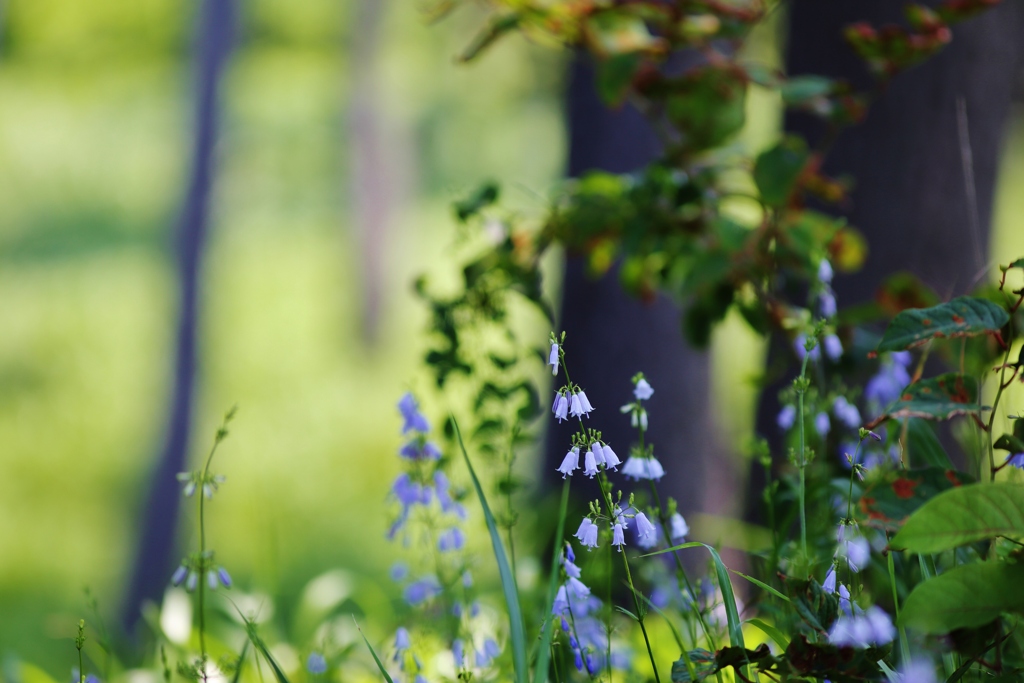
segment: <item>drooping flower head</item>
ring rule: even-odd
[[[627,460],[623,468],[622,472],[624,476],[638,480],[659,480],[665,473],[663,468],[658,460],[652,456],[648,457],[636,455],[631,455]]]
[[[833,361],[838,361],[842,356],[844,350],[840,339],[834,334],[830,334],[825,336],[822,342],[826,356]]]
[[[306,667],[308,672],[315,675],[318,675],[326,672],[327,668],[327,664],[326,660],[322,654],[318,652],[311,652],[307,660]]]
[[[589,517],[584,517],[577,532],[574,535],[580,542],[584,546],[590,549],[597,547],[598,528]]]
[[[430,431],[430,425],[426,418],[419,412],[418,405],[415,399],[411,393],[407,393],[399,400],[398,407],[404,421],[402,432],[404,434],[410,431],[416,431],[422,433],[426,433]]]
[[[559,345],[556,343],[552,343],[550,348],[547,365],[551,366],[551,370],[552,376],[557,376],[559,364]]]
[[[572,447],[566,454],[557,470],[563,474],[563,479],[567,476],[571,476],[575,470],[579,469],[579,449],[576,447]]]
[[[645,378],[640,378],[636,383],[633,394],[637,400],[641,401],[650,399],[654,392],[654,390]]]
[[[792,405],[785,405],[780,411],[776,419],[777,425],[781,431],[787,431],[794,426],[797,413],[796,407]]]
[[[654,538],[656,533],[656,529],[643,512],[639,511],[635,515],[635,520],[637,527],[637,533],[639,538],[642,539]]]
[[[684,540],[690,530],[683,516],[678,511],[670,517],[670,528],[671,540],[675,541],[680,540]]]

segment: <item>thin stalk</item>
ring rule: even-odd
[[[1006,342],[1006,350],[1004,354],[1002,366],[999,378],[999,386],[991,409],[987,427],[988,435],[988,447],[989,481],[994,481],[995,475],[997,471],[994,460],[994,443],[993,438],[994,422],[997,412],[997,408],[1006,385],[1005,376],[1008,360],[1012,346],[1012,339]]]
[[[900,617],[900,611],[898,595],[895,577],[893,551],[890,550],[887,554],[887,559],[888,569],[893,599],[896,622],[899,623]],[[898,629],[899,633],[901,656],[901,661],[905,667],[910,661],[909,645],[905,628],[899,625]]]
[[[799,427],[799,449],[797,462],[799,470],[799,507],[801,538],[801,548],[804,560],[808,559],[807,546],[806,498],[806,480],[805,476],[806,456],[804,413],[804,397],[806,390],[806,371],[810,354],[810,350],[805,349],[801,367],[801,371],[797,386],[798,406],[798,412],[797,419]]]

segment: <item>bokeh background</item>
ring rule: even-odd
[[[415,2],[382,2],[379,31],[365,33],[354,0],[252,0],[243,3],[237,42],[223,85],[224,115],[212,204],[210,241],[202,266],[200,357],[193,458],[204,452],[225,409],[237,403],[240,410],[216,466],[229,480],[211,510],[210,540],[244,589],[259,589],[287,611],[310,579],[342,566],[365,597],[391,591],[385,572],[401,551],[383,541],[387,521],[382,504],[397,469],[398,421],[394,403],[403,392],[429,383],[419,365],[425,316],[409,290],[414,275],[428,270],[443,278],[456,237],[449,204],[485,178],[501,180],[509,205],[539,212],[563,172],[566,142],[563,118],[565,54],[512,37],[470,65],[454,63],[482,17],[471,9],[429,26]],[[173,236],[185,191],[193,144],[195,4],[159,0],[0,0],[0,659],[18,656],[63,677],[71,662],[70,640],[88,585],[113,619],[125,591],[150,475],[166,431],[177,307]],[[728,443],[737,445],[750,430],[758,350],[739,324],[728,322],[714,339],[715,399],[729,417]],[[1024,112],[1016,111],[1003,158],[992,254],[1024,255]],[[779,133],[779,103],[763,93],[749,98],[750,122],[739,143],[756,150]],[[359,198],[367,154],[376,161],[385,199],[370,218]],[[758,58],[777,64],[778,32],[770,25],[749,46]],[[371,131],[354,111],[370,112]]]

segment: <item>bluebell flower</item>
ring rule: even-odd
[[[564,550],[564,558],[571,562],[575,562],[575,556],[574,552],[570,543],[566,542]]]
[[[576,649],[575,652],[574,663],[577,670],[581,672],[583,671],[584,665],[581,653],[579,649]]]
[[[554,404],[554,413],[556,418],[560,422],[567,419],[569,404],[568,398],[563,394],[559,393]]]
[[[889,358],[882,363],[878,373],[869,380],[865,387],[864,397],[875,412],[879,412],[899,398],[904,388],[909,385],[911,379],[907,369],[911,359],[909,352],[892,353]]]
[[[604,444],[602,447],[604,462],[606,469],[614,471],[621,463],[620,459],[608,444]]]
[[[633,392],[636,399],[641,401],[650,399],[654,392],[653,389],[646,379],[641,378],[636,384]]]
[[[850,567],[853,572],[858,572],[870,561],[870,545],[866,539],[859,534],[852,534],[848,536],[845,531],[845,525],[840,525],[840,530],[838,537],[840,554],[846,559]]]
[[[584,546],[588,548],[593,548],[597,547],[598,527],[591,521],[589,517],[584,517],[578,530],[574,535],[580,542]]]
[[[571,560],[567,557],[563,556],[562,560],[562,564],[568,577],[579,579],[581,575],[581,569]]]
[[[184,581],[188,574],[188,568],[183,564],[176,569],[171,578],[171,582],[173,586],[178,586]]]
[[[492,638],[485,638],[483,645],[482,650],[476,654],[476,666],[483,668],[489,666],[495,658],[499,656],[501,651],[496,641]]]
[[[584,472],[588,477],[593,478],[598,472],[596,460],[593,450],[587,450],[584,460],[585,462]]]
[[[672,541],[680,540],[684,540],[690,530],[683,516],[678,511],[670,517],[670,532]]]
[[[777,426],[783,431],[787,431],[794,426],[797,413],[796,407],[792,405],[785,405],[780,411],[776,419]]]
[[[819,294],[818,301],[820,315],[824,318],[829,319],[835,316],[837,312],[837,304],[834,293],[830,288],[826,288]]]
[[[827,593],[831,594],[836,592],[836,580],[837,580],[835,568],[833,565],[827,574],[825,579],[822,585],[822,589]]]
[[[217,573],[213,569],[207,570],[207,583],[210,590],[216,590],[219,586]]]
[[[470,588],[473,584],[473,580],[471,572],[467,568],[463,573],[461,578],[462,584],[464,588]]]
[[[415,460],[421,460],[425,459],[434,460],[439,460],[442,454],[439,448],[435,443],[418,438],[412,440],[406,444],[400,449],[399,454],[406,459]]]
[[[403,506],[407,508],[413,505],[419,504],[424,501],[424,488],[418,483],[412,481],[408,474],[402,473],[396,479],[391,490],[394,495]],[[429,504],[430,496],[428,488],[426,495],[426,502]]]
[[[1024,469],[1024,452],[1019,453],[1014,453],[1009,455],[1006,459],[1006,464],[1015,467],[1019,468]]]
[[[449,483],[447,477],[440,469],[434,472],[434,480],[435,484],[434,489],[439,504],[443,512],[447,514],[454,514],[460,519],[464,520],[468,517],[465,508],[451,497]]]
[[[397,582],[404,580],[408,574],[408,566],[401,562],[396,562],[391,567],[389,571],[389,576],[392,581]]]
[[[557,469],[557,471],[563,473],[563,479],[567,476],[571,476],[575,470],[579,469],[579,449],[574,447],[568,451],[561,464]]]
[[[833,361],[838,361],[842,356],[844,350],[840,339],[834,334],[830,334],[825,336],[822,342],[826,356]]]
[[[411,393],[407,393],[399,400],[398,407],[404,421],[402,432],[404,434],[410,431],[414,431],[425,433],[430,431],[430,425],[426,418],[419,412],[417,402]]]
[[[438,547],[441,552],[447,552],[461,550],[465,544],[465,536],[462,530],[457,527],[453,527],[439,535],[438,541]]]
[[[396,662],[399,655],[411,648],[411,639],[408,630],[404,627],[398,627],[395,636],[394,645],[396,652]]]
[[[441,586],[435,577],[431,576],[427,576],[408,585],[405,589],[403,594],[406,602],[413,606],[418,605],[431,599],[441,592]]]
[[[548,360],[547,364],[551,366],[551,372],[553,376],[557,375],[559,364],[559,345],[556,343],[552,343],[550,348]]]
[[[623,475],[637,480],[646,479],[659,480],[665,473],[659,461],[655,457],[630,456],[623,467]]]
[[[584,391],[580,390],[576,395],[579,399],[583,414],[587,415],[594,410],[593,406],[590,403]]]
[[[660,526],[656,525],[654,527],[654,532],[645,536],[640,536],[638,527],[636,531],[637,537],[637,544],[641,549],[648,550],[654,549],[660,541],[662,536],[662,531]]]
[[[850,429],[856,429],[860,427],[861,423],[861,416],[858,409],[853,404],[849,403],[845,397],[840,395],[834,400],[832,408],[833,412],[840,421],[842,423]]]
[[[830,420],[828,414],[824,412],[820,412],[815,416],[814,423],[816,432],[823,438],[826,438],[831,428]]]
[[[327,670],[327,663],[323,655],[318,652],[312,652],[307,659],[306,666],[308,672],[315,675],[324,674]]]
[[[823,259],[819,264],[817,275],[819,281],[824,284],[829,284],[832,282],[834,273],[831,265],[828,259]]]
[[[649,537],[654,537],[656,533],[656,529],[643,512],[638,511],[635,517],[637,529],[638,538],[645,539]]]
[[[807,341],[807,336],[804,334],[798,334],[794,341],[794,349],[798,358],[802,361],[806,355],[808,355],[805,345]],[[811,361],[818,361],[820,358],[820,346],[816,345],[810,352],[809,357]]]
[[[641,428],[646,431],[648,428],[648,414],[645,409],[641,408],[638,412],[638,417],[640,429]]]
[[[613,534],[612,545],[617,547],[620,552],[625,543],[622,523],[617,523],[613,525],[612,532]]]
[[[414,680],[414,683],[428,683],[427,679],[423,676],[421,674],[417,674]]]
[[[197,587],[199,578],[197,572],[193,570],[189,572],[185,584],[186,589],[189,593],[194,592]]]
[[[231,588],[232,584],[232,580],[227,570],[223,567],[218,567],[217,571],[221,584],[226,588]]]
[[[570,626],[567,620],[563,617],[561,619],[561,625],[562,631],[568,633],[570,629]]]
[[[584,413],[578,393],[573,393],[570,397],[569,415],[573,418],[577,418],[582,417]]]
[[[556,595],[552,605],[552,614],[558,615],[567,614],[569,607],[567,592],[565,585],[561,585],[556,593]]]
[[[851,595],[847,586],[840,583],[838,587],[839,599],[839,607],[840,613],[849,616],[853,616],[853,604],[851,600]]]
[[[452,644],[451,650],[452,652],[456,669],[460,669],[464,667],[464,646],[461,639],[455,639]]]
[[[930,661],[926,659],[914,658],[909,663],[905,663],[899,670],[901,677],[901,683],[937,683],[936,673],[934,664]]]

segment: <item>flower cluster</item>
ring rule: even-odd
[[[214,564],[214,551],[207,551],[201,554],[194,554],[182,560],[170,579],[173,586],[179,586],[183,584],[188,592],[196,591],[200,578],[205,575],[208,588],[215,591],[220,586],[231,588],[232,580],[227,570],[222,566]]]

